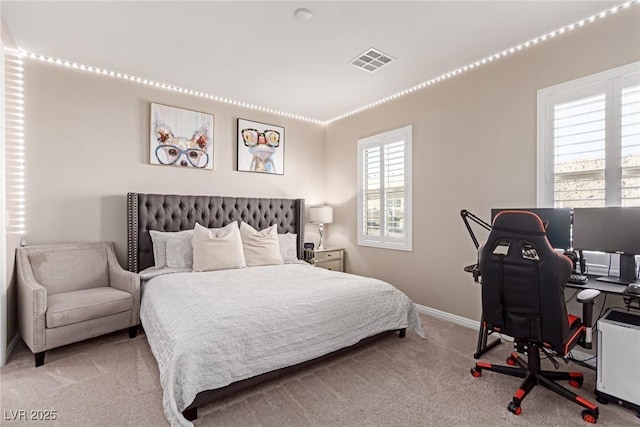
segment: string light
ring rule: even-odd
[[[207,93],[190,89],[180,87],[139,77],[90,66],[21,50],[14,49],[15,53],[21,57],[39,61],[73,69],[85,71],[118,79],[126,80],[145,85],[159,88],[201,98],[210,99],[215,101],[274,114],[299,120],[324,125],[324,121],[275,109],[235,100],[224,98]]]
[[[5,58],[6,93],[5,100],[5,192],[7,233],[21,235],[25,233],[26,202],[25,191],[26,180],[25,167],[25,115],[23,59],[21,55],[16,55],[15,51],[9,51]]]
[[[637,4],[640,0],[632,0],[609,9],[522,43],[440,75],[429,80],[381,99],[325,121],[262,106],[217,96],[207,93],[196,91],[121,73],[98,68],[20,50],[15,51],[19,56],[74,69],[96,73],[114,78],[126,80],[163,89],[245,108],[252,109],[299,120],[319,124],[325,126],[336,121],[349,117],[353,115],[435,84],[513,54],[571,31],[588,23],[592,23]]]

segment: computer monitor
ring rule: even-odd
[[[620,273],[619,278],[609,276],[596,279],[598,280],[623,284],[635,283],[637,273],[635,261],[635,256],[640,254],[640,207],[607,207],[605,208],[575,208],[573,224],[573,246],[578,249],[620,254]]]
[[[547,238],[552,246],[557,249],[571,249],[571,208],[514,208],[512,209],[491,209],[491,218],[492,224],[495,217],[499,212],[507,210],[515,210],[531,212],[539,216],[546,225],[546,230]]]

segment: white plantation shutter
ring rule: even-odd
[[[411,158],[412,128],[410,126],[363,139],[358,141],[358,182],[359,186],[358,207],[358,245],[407,250],[412,250],[411,221]]]
[[[622,188],[621,194],[622,206],[640,206],[640,84],[635,84],[622,89],[621,106],[621,148]]]
[[[554,125],[553,132],[554,154],[554,207],[599,207],[605,205],[605,97],[604,92],[596,95],[560,104],[554,105]]]
[[[640,62],[628,65],[538,91],[538,206],[573,207],[640,206]]]
[[[365,182],[364,205],[364,210],[362,213],[365,219],[363,222],[364,229],[362,230],[364,234],[372,236],[380,236],[380,220],[381,184],[380,176],[381,170],[381,148],[378,146],[365,150],[364,159],[364,178]]]
[[[385,235],[389,236],[400,237],[404,237],[404,188],[405,174],[404,170],[405,160],[405,152],[404,141],[397,142],[384,145],[384,163],[385,211]]]

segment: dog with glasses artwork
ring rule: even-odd
[[[277,163],[282,156],[280,152],[284,129],[280,127],[238,119],[238,126],[239,139],[238,150],[239,170],[276,174],[282,174],[283,165]],[[243,148],[240,144],[240,140],[244,146]]]
[[[211,148],[212,144],[210,115],[152,103],[152,145],[151,162],[157,164],[193,168],[212,169]],[[170,120],[174,126],[179,126],[179,130],[175,132],[167,122]]]

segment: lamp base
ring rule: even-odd
[[[319,244],[317,249],[320,250],[324,250],[325,248],[323,244],[323,240],[324,224],[320,223],[319,226],[319,231],[320,239]]]

